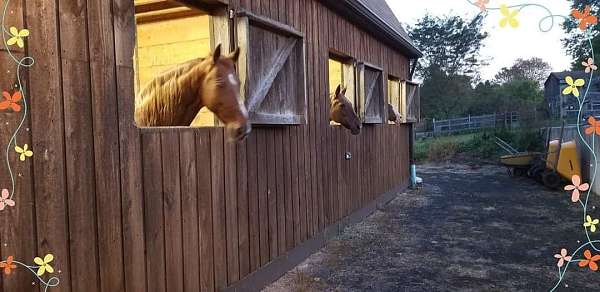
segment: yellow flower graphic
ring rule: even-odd
[[[26,157],[32,157],[33,155],[33,151],[29,150],[28,147],[29,147],[28,144],[24,144],[22,148],[20,146],[16,145],[15,147],[15,151],[20,154],[20,158],[19,156],[20,161],[25,161]]]
[[[29,30],[25,29],[19,30],[15,27],[10,27],[9,31],[10,31],[11,36],[12,36],[7,42],[8,45],[12,45],[17,44],[18,47],[23,48],[24,46],[24,42],[23,38],[29,36]]]
[[[52,254],[46,254],[43,259],[39,257],[35,257],[34,259],[34,263],[38,265],[38,269],[37,274],[38,276],[42,276],[45,272],[51,273],[55,272],[54,271],[53,267],[48,264],[53,261],[53,257],[54,258]]]
[[[520,11],[516,9],[511,11],[506,4],[502,4],[500,7],[501,14],[505,17],[500,20],[500,26],[503,28],[509,25],[513,28],[517,28],[519,26],[519,22],[516,18]]]
[[[600,220],[598,219],[591,219],[593,218],[589,215],[587,215],[586,218],[586,222],[584,223],[584,227],[589,227],[591,232],[593,233],[596,232],[596,225],[600,223]]]
[[[565,80],[568,85],[563,91],[563,95],[567,95],[572,94],[576,97],[580,97],[579,87],[581,87],[585,85],[585,80],[583,79],[579,79],[575,80],[570,76],[566,76]]]

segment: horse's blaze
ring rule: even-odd
[[[200,110],[206,106],[229,128],[234,131],[228,131],[235,141],[244,139],[251,131],[247,110],[243,103],[239,101],[240,83],[235,68],[235,64],[239,56],[239,48],[228,56],[221,56],[221,48],[219,44],[212,55],[206,58],[193,60],[179,65],[175,68],[154,78],[140,93],[140,101],[135,108],[135,119],[138,126],[143,127],[182,126],[190,126]]]

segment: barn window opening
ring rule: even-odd
[[[334,94],[335,90],[336,89],[338,85],[343,85],[344,82],[342,66],[344,65],[340,61],[330,58],[329,57],[328,64],[329,86],[329,93],[330,95]]]
[[[344,56],[337,54],[331,53],[328,60],[328,89],[330,100],[329,98],[330,103],[338,86],[346,90],[345,91],[344,95],[351,104],[354,111],[357,112],[356,92],[354,60],[350,57]],[[340,124],[330,120],[330,125],[339,126]]]
[[[357,67],[358,87],[359,114],[364,124],[381,124],[386,122],[386,118],[384,88],[383,69],[371,64],[360,62]]]
[[[355,72],[354,61],[351,57],[336,55],[338,54],[330,54],[328,61],[329,90],[329,94],[333,94],[338,85],[343,85],[341,86],[347,89],[346,94],[347,99],[352,103],[356,109],[355,79]]]
[[[141,101],[140,93],[156,78],[169,71],[180,67],[187,62],[206,57],[211,54],[217,45],[221,44],[224,49],[224,53],[229,50],[229,33],[227,12],[225,6],[216,6],[217,1],[210,1],[210,5],[198,0],[193,6],[170,0],[134,0],[136,24],[136,45],[134,55],[134,68],[135,74],[134,85],[136,96],[136,105]],[[195,116],[192,123],[186,126],[201,127],[219,126],[220,122],[216,117],[207,107],[203,107]]]
[[[305,48],[304,35],[292,27],[274,20],[245,11],[240,11],[237,15],[236,28],[237,42],[241,51],[238,63],[241,83],[241,95],[244,99],[251,123],[261,125],[297,125],[306,123],[307,96]]]
[[[392,108],[396,117],[396,121],[391,121],[388,113],[388,124],[396,124],[401,122],[402,118],[401,114],[403,106],[401,97],[402,91],[400,80],[399,78],[389,75],[388,78],[388,103]]]

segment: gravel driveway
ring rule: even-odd
[[[344,233],[265,290],[270,291],[549,291],[557,281],[557,268],[554,256],[563,246],[572,252],[585,237],[581,225],[581,207],[570,202],[570,195],[561,191],[550,191],[528,179],[509,177],[505,169],[491,165],[475,165],[448,164],[419,166],[418,170],[425,183],[422,189],[399,194],[393,201],[361,223],[347,228]],[[600,291],[600,274],[590,272],[572,264],[559,291]]]

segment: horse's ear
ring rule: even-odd
[[[344,95],[345,96],[347,89],[348,88],[344,87],[341,92],[343,96]]]
[[[341,85],[338,85],[335,92],[334,97],[334,99],[338,98],[339,95],[341,90]]]
[[[213,53],[213,62],[216,63],[217,63],[221,56],[221,44],[218,44]]]
[[[229,55],[228,58],[232,60],[233,62],[237,63],[238,60],[240,55],[240,49],[238,46],[234,51],[234,52]]]

